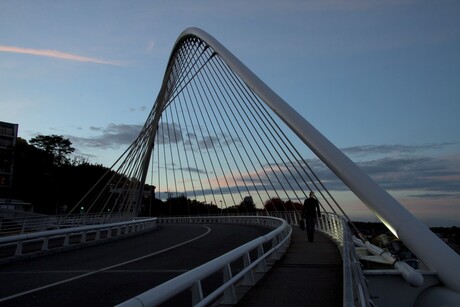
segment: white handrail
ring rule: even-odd
[[[155,306],[162,303],[187,289],[192,289],[193,293],[193,305],[198,306],[204,306],[223,295],[225,303],[230,303],[235,304],[236,300],[234,288],[236,283],[246,276],[250,275],[257,266],[260,269],[265,267],[267,259],[276,258],[277,260],[289,245],[292,229],[286,221],[278,218],[253,216],[219,217],[215,217],[179,218],[164,219],[165,222],[189,222],[193,221],[200,222],[207,219],[207,222],[217,222],[221,221],[239,223],[245,223],[263,225],[277,228],[267,234],[247,243],[213,260],[187,272],[118,305],[122,307],[135,306]],[[201,288],[201,280],[223,269],[225,278],[223,284],[211,293],[204,297]],[[251,263],[246,256],[245,267],[237,275],[231,276],[230,264],[237,259],[244,257],[251,251],[256,249],[259,251],[257,258]],[[264,253],[263,249],[263,243],[272,242],[272,248]]]
[[[52,230],[84,225],[103,224],[133,220],[133,214],[128,214],[116,212],[104,213],[92,213],[68,215],[32,215],[30,214],[22,216],[18,213],[14,211],[9,212],[6,210],[0,211],[2,219],[0,222],[0,237],[9,236],[14,236],[20,234],[34,232],[39,232],[54,229]]]
[[[106,224],[91,225],[85,226],[73,227],[62,229],[43,231],[4,237],[0,237],[0,246],[12,245],[16,244],[16,250],[14,256],[23,256],[23,251],[22,249],[25,242],[43,240],[41,251],[45,251],[48,250],[48,243],[49,239],[57,237],[64,236],[64,241],[61,247],[65,247],[69,245],[70,236],[76,234],[81,234],[81,238],[80,243],[86,243],[86,234],[90,232],[96,232],[95,241],[101,241],[100,232],[107,230],[107,234],[106,238],[108,239],[112,238],[112,230],[117,228],[116,236],[120,236],[122,233],[122,228],[126,228],[124,234],[137,232],[157,227],[156,226],[157,218],[140,218],[135,220]]]
[[[343,267],[343,306],[369,306],[370,299],[367,287],[364,281],[364,277],[359,260],[356,254],[350,230],[345,220],[334,213],[323,213],[319,219],[316,228],[320,231],[331,237],[336,243],[341,250]]]
[[[115,223],[109,224],[103,224],[84,226],[74,227],[62,229],[53,230],[38,232],[31,233],[18,235],[5,237],[0,237],[0,244],[4,244],[18,241],[22,241],[35,239],[40,238],[56,236],[65,234],[81,232],[97,230],[101,229],[114,228],[127,225],[139,224],[147,222],[152,222],[158,219],[156,218],[150,218],[148,219],[140,219],[129,221]]]

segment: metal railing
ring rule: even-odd
[[[15,215],[13,210],[1,210],[0,227],[0,237],[7,236],[13,236],[21,234],[73,227],[85,225],[89,225],[106,224],[130,220],[134,219],[132,213],[120,213],[116,212],[110,213],[100,213],[65,215],[21,215]]]
[[[158,221],[162,223],[231,223],[260,225],[276,229],[269,233],[245,244],[211,261],[174,278],[117,306],[155,306],[162,303],[188,289],[192,290],[192,306],[205,306],[220,299],[223,304],[236,304],[237,300],[235,288],[239,285],[256,285],[254,273],[264,273],[268,271],[267,261],[280,259],[289,245],[292,232],[292,229],[285,220],[271,217],[251,216],[215,216],[211,217],[199,217],[163,218]],[[205,297],[202,288],[202,280],[217,272],[222,272],[223,276],[222,284]],[[233,276],[232,263],[240,259],[243,263],[243,268]],[[251,259],[251,253],[256,254],[256,259]],[[270,247],[267,251],[264,247],[268,243]]]
[[[1,255],[3,259],[8,259],[17,258],[29,254],[35,254],[47,252],[50,248],[50,241],[56,242],[54,248],[66,248],[72,245],[85,244],[91,241],[97,242],[103,240],[110,239],[149,230],[155,228],[157,220],[156,218],[143,218],[134,220],[114,223],[82,226],[35,232],[22,234],[11,236],[0,237],[0,250],[4,250],[10,248],[15,248],[12,254]],[[35,245],[35,248],[29,248],[26,252],[24,249],[24,244]]]
[[[317,229],[330,237],[338,246],[342,256],[343,268],[343,306],[370,306],[370,299],[366,283],[358,256],[357,256],[350,230],[345,220],[337,215],[332,213],[326,213],[321,215],[316,226]]]
[[[168,282],[125,302],[121,306],[136,306],[143,304],[150,306],[160,303],[189,288],[194,292],[194,304],[201,305],[216,299],[220,295],[224,294],[224,302],[235,302],[234,289],[236,283],[242,280],[244,284],[251,284],[253,272],[263,272],[266,268],[266,262],[268,258],[276,256],[287,247],[292,231],[288,224],[297,225],[300,219],[300,211],[274,212],[257,212],[252,215],[238,216],[224,216],[218,215],[193,217],[189,216],[177,217],[165,217],[157,219],[149,219],[134,221],[120,222],[130,217],[114,214],[94,214],[63,216],[45,216],[21,218],[14,219],[15,228],[0,223],[2,232],[10,233],[10,236],[0,237],[0,248],[15,245],[14,257],[23,255],[23,245],[28,242],[41,241],[41,251],[47,251],[50,239],[64,238],[62,247],[68,246],[72,236],[80,235],[78,244],[86,243],[87,235],[93,233],[93,240],[112,237],[138,230],[139,225],[153,221],[161,223],[225,223],[248,224],[263,226],[276,229],[267,235],[250,242],[200,267],[186,273]],[[338,246],[342,256],[343,266],[343,298],[344,306],[369,306],[369,296],[366,284],[359,260],[356,254],[350,230],[345,220],[341,217],[332,213],[325,213],[318,219],[317,229],[330,237]],[[201,289],[201,280],[220,269],[224,272],[225,279],[221,287],[204,299]],[[230,263],[239,258],[243,258],[245,266],[239,274],[231,277]],[[254,262],[250,262],[249,252],[253,250],[257,250],[258,257]],[[272,239],[272,248],[266,252],[263,251],[263,245]]]
[[[161,217],[157,217],[162,220],[166,219],[187,218],[192,217],[196,219],[203,218],[211,218],[218,217],[222,218],[229,217],[233,218],[237,216],[252,217],[274,217],[284,219],[288,224],[293,225],[297,225],[300,219],[301,212],[297,210],[287,211],[265,211],[259,211],[251,212],[229,213],[221,214],[217,213],[213,214],[200,214],[195,216],[193,215],[180,215],[171,217],[167,216]]]

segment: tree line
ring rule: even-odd
[[[109,169],[100,164],[92,164],[85,157],[71,155],[75,151],[70,140],[58,135],[39,135],[27,141],[18,137],[14,151],[14,160],[13,183],[9,193],[8,198],[21,200],[32,204],[34,212],[46,214],[63,214],[69,212],[91,188]],[[169,198],[165,201],[157,199],[153,195],[148,198],[144,198],[141,209],[141,214],[154,216],[175,215],[220,214],[249,213],[259,211],[251,200],[244,200],[240,203],[226,208],[220,208],[216,205],[189,199],[184,196]],[[264,209],[270,211],[301,210],[302,204],[290,201],[284,201],[278,198],[271,198],[264,203]]]
[[[75,150],[70,140],[58,135],[47,136],[39,135],[27,141],[18,137],[14,151],[14,162],[12,186],[7,196],[12,199],[17,199],[33,204],[34,212],[46,214],[59,214],[75,205],[79,200],[107,170],[103,165],[91,164],[83,157],[70,157]]]
[[[157,199],[153,200],[153,203],[144,202],[141,213],[142,215],[163,216],[186,215],[196,215],[201,214],[218,215],[254,213],[262,211],[301,211],[303,206],[303,205],[297,202],[288,201],[284,201],[278,198],[272,198],[266,201],[263,208],[257,208],[255,204],[252,200],[243,200],[238,204],[224,208],[220,208],[214,204],[210,204],[190,199],[184,196],[179,196],[177,197],[170,197],[164,202]]]

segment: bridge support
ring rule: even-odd
[[[352,161],[297,112],[272,90],[229,51],[213,37],[200,29],[194,28],[189,28],[182,33],[176,42],[175,49],[184,40],[189,37],[198,37],[209,45],[235,72],[298,136],[356,195],[386,226],[408,246],[411,251],[432,269],[438,272],[438,277],[447,286],[460,294],[460,257],[455,252],[436,236],[397,201],[378,185]],[[432,250],[438,251],[435,255]]]
[[[426,290],[419,295],[414,305],[414,306],[419,307],[444,306],[460,306],[460,293],[451,290],[447,288],[441,287],[433,287]]]

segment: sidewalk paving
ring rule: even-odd
[[[343,302],[342,297],[342,262],[339,250],[335,243],[322,233],[315,232],[315,242],[308,242],[306,232],[301,230],[294,225],[290,246],[284,255],[258,283],[236,304],[241,307],[251,306],[342,306]]]

